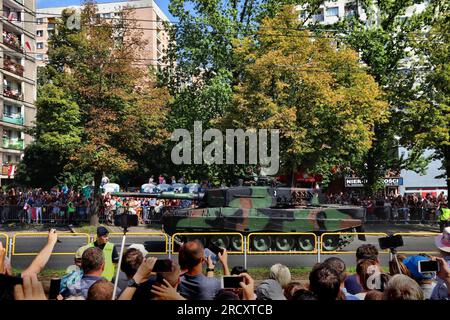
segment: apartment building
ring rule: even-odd
[[[141,55],[142,59],[139,63],[150,65],[160,68],[162,64],[161,60],[168,45],[168,35],[164,28],[163,21],[170,21],[153,0],[134,0],[130,1],[105,3],[97,4],[99,17],[100,16],[106,19],[119,20],[121,11],[127,8],[132,9],[133,14],[132,18],[137,20],[137,27],[143,34],[143,38],[148,41],[147,46],[142,49]],[[48,49],[48,42],[50,38],[55,31],[55,24],[57,19],[61,14],[64,9],[72,8],[79,12],[83,6],[70,6],[68,7],[61,7],[39,8],[37,12],[36,45],[36,58],[38,66],[44,66],[48,61],[47,53]]]
[[[35,57],[34,58],[36,26],[35,0],[0,0],[2,11],[0,27],[3,36],[0,51],[0,73],[2,78],[1,85],[0,103],[1,107],[0,124],[3,134],[0,146],[0,155],[2,163],[2,170],[0,174],[0,185],[14,178],[15,170],[22,157],[25,148],[31,141],[32,137],[25,133],[25,128],[30,127],[35,119],[36,113],[35,103],[36,97],[36,83],[37,71]]]
[[[358,5],[356,0],[331,0],[329,1],[324,1],[315,12],[310,12],[307,7],[300,5],[296,7],[299,13],[299,19],[306,20],[306,25],[311,23],[332,24],[347,17],[358,15],[361,20],[366,22],[368,26],[379,23],[377,16],[378,8],[374,0],[371,9],[375,14],[373,20],[368,20],[365,11]],[[399,18],[412,16],[414,13],[423,11],[429,1],[425,0],[421,3],[414,4],[407,9],[404,15]]]

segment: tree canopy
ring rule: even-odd
[[[292,7],[287,7],[273,19],[264,18],[256,37],[246,37],[236,42],[236,54],[244,67],[242,83],[237,85],[233,108],[222,120],[223,125],[244,128],[265,128],[280,129],[282,167],[295,171],[300,167],[316,172],[327,173],[335,165],[347,166],[359,159],[370,148],[375,123],[386,121],[388,115],[387,104],[383,99],[382,92],[375,81],[359,63],[357,52],[346,46],[337,46],[336,42],[325,34],[319,38],[308,31],[297,30],[300,23],[295,19],[296,15]],[[268,34],[267,30],[273,30]]]
[[[164,127],[169,97],[166,89],[157,87],[155,78],[148,68],[136,63],[146,42],[142,37],[142,33],[136,26],[137,22],[132,20],[133,10],[124,9],[121,22],[105,20],[99,17],[96,6],[91,3],[86,3],[81,13],[81,28],[77,29],[68,28],[67,20],[75,13],[69,10],[64,11],[49,44],[49,63],[42,78],[43,85],[39,89],[37,124],[33,134],[36,140],[28,149],[51,150],[60,155],[59,175],[63,176],[68,172],[75,174],[90,173],[95,182],[95,193],[97,198],[99,192],[100,182],[103,174],[117,174],[133,170],[137,166],[135,158],[144,154],[148,146],[159,145],[169,135]],[[91,221],[94,225],[98,222],[96,210]],[[28,168],[25,164],[22,168],[24,177]]]

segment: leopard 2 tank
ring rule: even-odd
[[[237,252],[242,249],[241,237],[233,235],[226,235],[226,233],[240,233],[245,236],[251,233],[249,245],[252,251],[262,252],[267,251],[313,251],[315,242],[314,237],[307,235],[291,235],[287,233],[313,233],[319,236],[323,233],[340,232],[362,232],[365,209],[361,207],[321,204],[323,198],[320,190],[282,187],[251,186],[249,187],[235,187],[215,189],[209,189],[202,193],[187,193],[165,192],[149,194],[142,193],[130,194],[116,193],[112,195],[135,197],[146,197],[162,199],[177,199],[191,201],[191,205],[185,208],[169,207],[165,208],[160,218],[164,231],[170,235],[178,233],[222,233],[211,237],[191,236],[181,240],[197,238],[206,245],[210,242]],[[348,235],[327,236],[322,248],[330,252],[344,247],[353,240],[353,236]],[[278,233],[270,236],[266,233]],[[360,240],[365,240],[363,236],[359,236]]]

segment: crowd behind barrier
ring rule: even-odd
[[[93,210],[93,198],[90,192],[77,192],[64,186],[61,189],[57,188],[47,191],[40,189],[29,190],[11,189],[6,192],[0,190],[0,224],[9,222],[34,223],[44,223],[67,224],[78,222],[87,222]],[[395,195],[368,197],[355,193],[345,193],[327,195],[326,202],[330,204],[355,205],[364,207],[366,211],[365,219],[368,223],[374,221],[383,222],[416,223],[433,224],[438,222],[441,211],[442,204],[447,202],[447,197],[442,193],[437,196],[429,194],[422,198],[421,195],[412,194],[408,195]],[[101,204],[97,212],[101,223],[113,224],[114,216],[126,212],[138,215],[140,224],[147,224],[154,220],[159,220],[163,212],[183,208],[195,207],[196,203],[190,200],[135,198],[129,198],[111,197],[110,193],[105,193]],[[172,176],[170,184],[166,184],[165,177],[159,176],[160,186],[168,187],[184,185],[185,179],[181,178],[177,182]],[[204,190],[213,186],[207,181],[203,181],[199,187]],[[149,185],[153,184],[153,178],[149,179]],[[109,179],[102,182],[108,183]]]
[[[91,187],[86,187],[78,192],[64,185],[60,187],[55,187],[48,191],[41,189],[30,189],[12,188],[7,191],[0,190],[0,224],[11,222],[32,223],[44,223],[67,224],[78,222],[87,222],[94,209],[94,201]],[[111,197],[109,192],[102,193],[102,201],[97,213],[101,223],[113,224],[114,216],[125,212],[138,215],[140,224],[149,223],[151,219],[158,218],[164,210],[171,210],[177,208],[186,208],[193,205],[193,201],[183,200],[174,200],[139,198],[127,198]],[[165,177],[159,176],[159,186],[165,186],[171,191],[171,186],[184,185],[185,180],[182,176],[177,182],[174,177],[169,178],[170,184],[166,184]],[[205,189],[213,186],[207,181],[203,181],[199,187]],[[109,184],[109,179],[105,177],[102,181],[102,187]],[[149,184],[153,185],[153,175],[149,180]]]
[[[415,222],[428,223],[432,224],[437,222],[441,213],[442,205],[448,201],[448,197],[442,192],[437,196],[427,193],[424,198],[422,195],[411,194],[407,195],[380,195],[372,197],[367,197],[357,193],[341,193],[337,194],[331,194],[327,196],[327,202],[331,204],[354,205],[366,208],[366,221],[375,221],[404,222],[402,223]]]
[[[335,256],[330,257],[321,262],[313,265],[307,282],[293,281],[289,268],[275,261],[269,270],[269,276],[257,285],[250,272],[243,265],[228,266],[228,253],[225,249],[214,258],[197,240],[186,241],[181,247],[178,256],[163,260],[150,255],[143,244],[134,244],[128,247],[120,259],[117,251],[109,241],[109,233],[105,227],[98,227],[95,241],[78,249],[74,256],[74,264],[68,267],[61,281],[55,296],[56,300],[109,300],[113,299],[141,301],[152,300],[256,300],[264,301],[275,300],[317,300],[321,301],[346,300],[450,300],[450,227],[445,228],[442,234],[438,234],[429,242],[434,244],[439,253],[433,256],[423,254],[407,256],[403,255],[393,255],[387,268],[381,267],[378,248],[371,244],[364,244],[358,247],[355,254],[356,273],[349,273],[345,261]],[[4,281],[0,283],[0,300],[46,300],[48,297],[38,279],[38,275],[45,267],[58,240],[55,230],[49,230],[47,243],[30,264],[19,276],[23,279],[23,285],[14,285],[12,281]],[[6,256],[5,248],[0,244],[0,274],[4,277],[13,277],[11,262]],[[435,261],[439,268],[437,272],[422,272],[419,267],[421,261]],[[114,276],[118,266],[128,279],[115,289]],[[224,276],[218,276],[217,270],[219,266]]]
[[[92,197],[87,197],[83,194],[70,191],[66,193],[56,191],[46,192],[39,189],[31,192],[17,192],[13,190],[7,193],[0,191],[0,224],[9,222],[69,224],[79,222],[87,222],[93,209],[93,202]],[[352,194],[329,195],[326,202],[332,204],[352,205],[363,206],[366,211],[365,218],[366,222],[381,222],[416,223],[433,224],[438,222],[441,211],[442,203],[447,203],[447,197],[442,194],[437,197],[427,196],[423,198],[414,195],[381,197],[375,198],[363,197]],[[139,198],[128,198],[112,197],[107,192],[103,197],[103,201],[98,212],[100,222],[109,224],[113,224],[114,216],[125,212],[138,215],[140,224],[147,224],[160,218],[163,212],[183,208],[195,207],[196,202],[190,200]]]

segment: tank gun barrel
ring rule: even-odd
[[[174,200],[172,199],[181,200],[200,200],[204,198],[204,194],[200,193],[185,193],[167,192],[155,193],[123,192],[117,192],[115,193],[111,193],[111,196],[114,196],[126,198],[150,198],[163,199]]]

